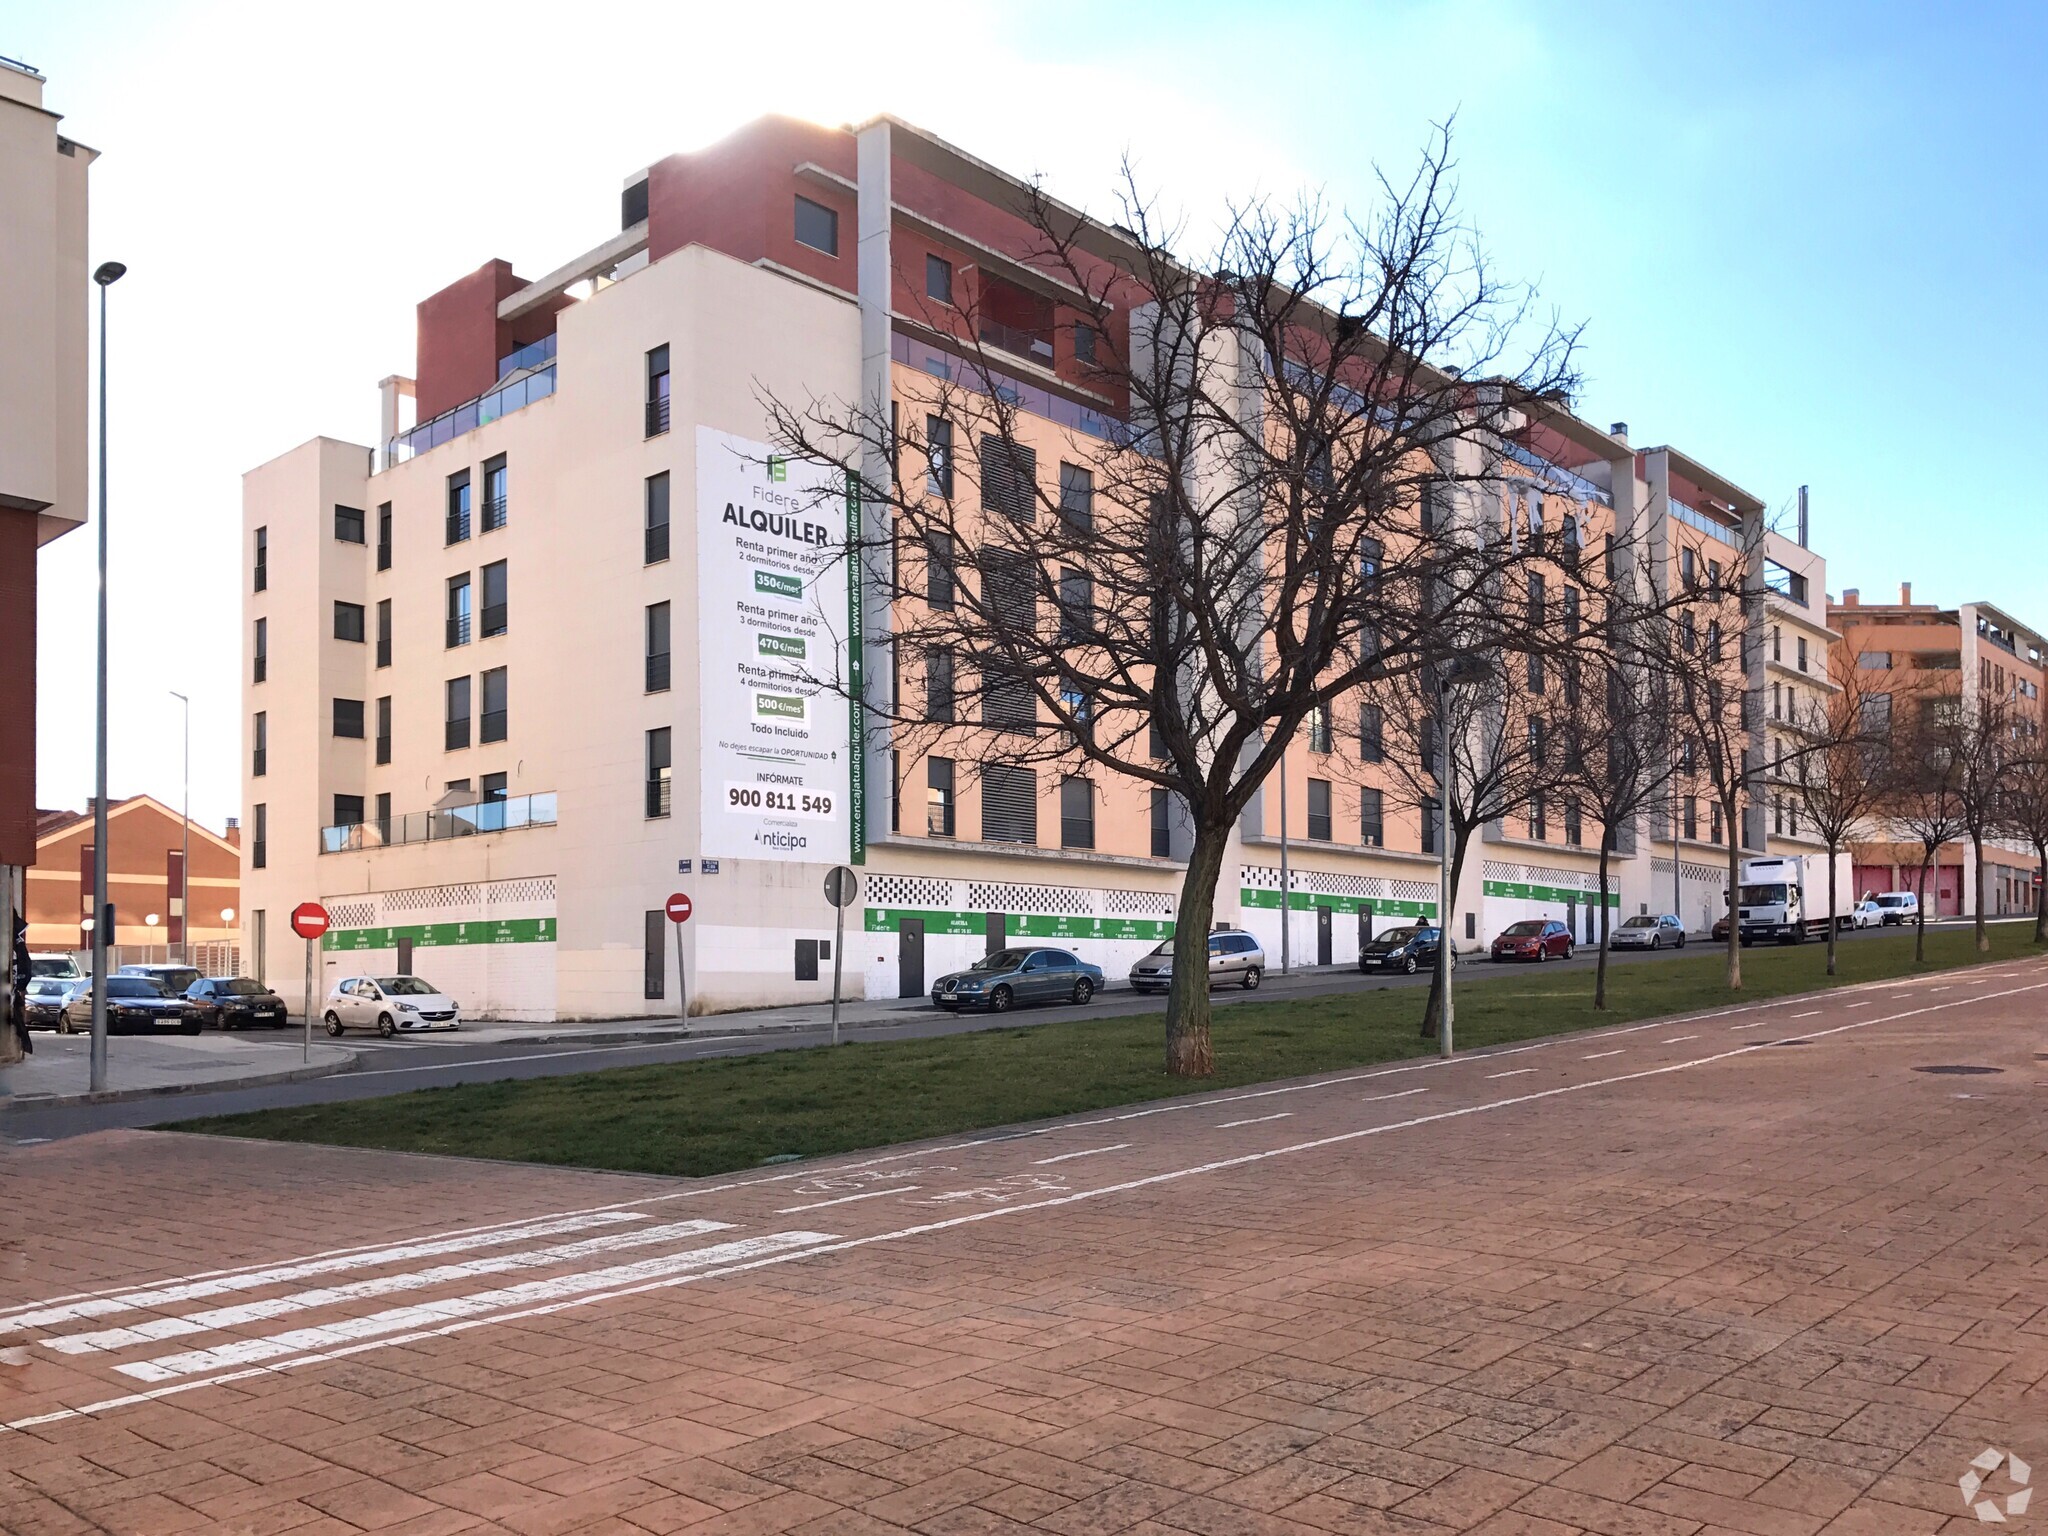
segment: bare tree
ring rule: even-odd
[[[1828,861],[1828,912],[1830,916],[1826,972],[1837,975],[1837,858],[1852,836],[1867,824],[1884,803],[1887,787],[1896,779],[1890,759],[1895,710],[1902,717],[1917,690],[1909,678],[1862,666],[1862,658],[1834,646],[1827,661],[1832,690],[1814,695],[1791,721],[1798,746],[1781,767],[1798,807],[1826,846]]]
[[[1884,802],[1886,819],[1922,848],[1916,887],[1915,961],[1923,962],[1929,874],[1941,849],[1965,834],[1961,782],[1965,749],[1962,702],[1958,694],[1945,693],[1915,701],[1917,706],[1905,722],[1894,721],[1894,744]]]
[[[1991,949],[1984,910],[1986,885],[1985,843],[2001,829],[2006,809],[2009,781],[2017,750],[2018,718],[2011,700],[1990,697],[1980,688],[1975,695],[1962,699],[1955,731],[1957,756],[1956,797],[1960,827],[1971,843],[1974,868],[1973,885],[1974,939],[1977,952],[1984,953]]]
[[[1576,333],[1534,313],[1530,290],[1498,279],[1454,208],[1447,130],[1365,219],[1259,201],[1237,210],[1206,261],[1184,262],[1147,201],[1129,192],[1118,228],[1092,222],[1033,191],[1014,209],[1033,232],[1029,282],[1009,286],[1041,307],[1026,315],[992,309],[993,281],[961,288],[921,321],[947,348],[944,376],[895,376],[894,400],[768,402],[782,446],[795,454],[858,466],[867,521],[851,549],[885,626],[866,635],[869,715],[910,761],[940,745],[989,780],[1037,768],[1169,794],[1189,828],[1166,1030],[1167,1071],[1197,1077],[1213,1070],[1205,943],[1231,830],[1312,712],[1356,698],[1368,684],[1429,674],[1450,644],[1484,654],[1511,640],[1516,623],[1493,599],[1532,556],[1501,533],[1497,494],[1504,441],[1574,386]],[[1105,404],[1056,423],[1028,409],[1015,360],[1071,327],[1088,338],[1085,391]],[[1063,461],[1056,484],[1036,467],[1040,452]]]
[[[2036,862],[2034,913],[2035,917],[2034,943],[2048,946],[2048,753],[2036,723],[2028,719],[2020,749],[2016,754],[2006,781],[2001,822],[2007,834],[2024,839],[2034,850]]]

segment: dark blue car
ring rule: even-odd
[[[1043,1002],[1086,1003],[1103,987],[1103,970],[1063,950],[1052,948],[1017,948],[992,952],[966,970],[948,974],[937,979],[930,995],[935,1006],[951,1011],[978,1008],[1000,1013],[1020,1004]]]
[[[1387,930],[1367,943],[1360,954],[1358,965],[1361,972],[1393,972],[1409,974],[1435,967],[1440,941],[1440,930],[1430,924]],[[1455,951],[1452,962],[1455,967]]]

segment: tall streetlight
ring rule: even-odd
[[[183,770],[184,780],[181,819],[181,852],[179,902],[175,915],[178,919],[182,951],[180,960],[189,965],[191,958],[190,916],[189,815],[189,698],[181,692],[170,690],[171,696],[181,701],[184,708],[183,750],[184,758]]]
[[[1453,961],[1452,923],[1455,894],[1452,883],[1453,770],[1451,692],[1454,685],[1484,682],[1491,674],[1491,666],[1484,657],[1464,655],[1446,664],[1439,675],[1439,802],[1436,808],[1439,819],[1438,988],[1439,997],[1438,1038],[1440,1057],[1449,1058],[1454,1054],[1452,985]]]
[[[107,577],[108,559],[107,416],[107,289],[127,272],[123,264],[109,260],[94,270],[93,279],[100,289],[99,448],[98,566],[95,742],[93,984],[91,1011],[89,1090],[95,1092],[105,1091],[107,1074],[107,1001],[106,972],[111,910],[108,900],[108,622]]]

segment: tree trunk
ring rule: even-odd
[[[1452,848],[1451,877],[1447,901],[1440,896],[1440,909],[1438,914],[1440,955],[1448,955],[1452,943],[1452,923],[1456,892],[1460,886],[1462,870],[1469,844],[1468,839],[1460,838]],[[1448,963],[1442,959],[1433,968],[1420,1035],[1424,1039],[1437,1039],[1442,982]],[[1451,832],[1446,828],[1443,835],[1450,836]]]
[[[1610,863],[1608,840],[1603,828],[1598,864],[1599,948],[1596,963],[1596,987],[1594,1003],[1596,1010],[1603,1010],[1607,1007],[1606,992],[1610,929],[1608,914],[1608,898]]]
[[[1215,908],[1216,888],[1228,842],[1229,828],[1197,826],[1176,916],[1172,975],[1167,1010],[1165,1068],[1170,1077],[1194,1078],[1211,1076],[1214,1070],[1209,981],[1208,938]],[[1284,922],[1286,896],[1282,893]]]
[[[1837,945],[1838,941],[1836,847],[1831,841],[1827,850],[1828,866],[1827,946],[1826,974],[1831,977],[1837,975]]]
[[[1991,948],[1984,909],[1986,884],[1983,849],[1983,838],[1981,832],[1973,831],[1971,836],[1974,864],[1974,886],[1973,899],[1975,911],[1974,922],[1975,948],[1980,953],[1987,953]]]
[[[2036,886],[2034,943],[2039,944],[2048,944],[2048,842],[2036,842],[2038,870]]]
[[[1928,875],[1936,850],[1929,848],[1924,850],[1917,881],[1916,914],[1915,930],[1916,934],[1915,955],[1916,966],[1924,962],[1924,940],[1926,919]]]
[[[1740,991],[1743,985],[1740,948],[1739,893],[1740,849],[1737,809],[1732,800],[1723,802],[1723,816],[1727,838],[1728,868],[1727,909],[1728,926],[1726,952],[1726,985],[1730,991]]]

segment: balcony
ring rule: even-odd
[[[448,617],[445,622],[445,648],[454,648],[468,644],[471,638],[471,619],[468,613]]]
[[[506,525],[508,517],[508,499],[503,495],[494,497],[487,496],[482,503],[482,529],[486,532],[498,530]]]
[[[507,383],[396,436],[385,445],[385,468],[403,462],[553,394],[555,389],[555,368],[553,364]]]
[[[983,343],[1049,368],[1053,366],[1054,354],[1049,329],[1023,328],[982,317],[978,323],[978,336]]]
[[[1734,548],[1741,549],[1741,537],[1738,530],[1733,529],[1674,497],[1668,497],[1670,513],[1680,521]]]
[[[497,378],[502,382],[511,375],[536,371],[551,365],[556,356],[557,336],[552,333],[499,359]]]
[[[546,792],[438,810],[409,813],[402,816],[322,828],[321,854],[361,851],[556,825],[556,793]]]

